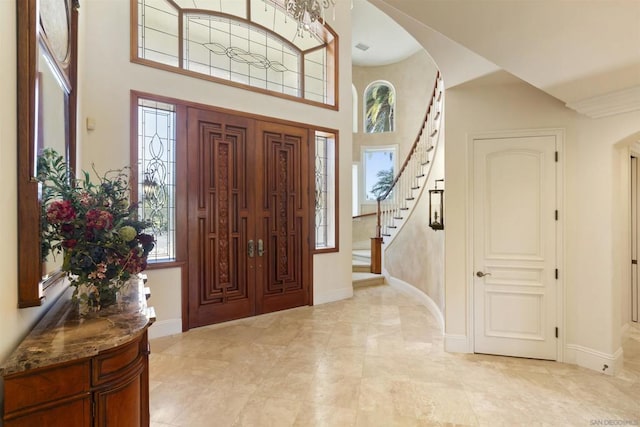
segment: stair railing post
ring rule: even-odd
[[[376,237],[371,238],[371,273],[377,274],[381,274],[381,247],[382,243],[381,228],[381,201],[378,197],[377,202],[377,214],[376,233]]]

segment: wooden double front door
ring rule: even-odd
[[[309,239],[310,212],[308,195],[309,179],[309,160],[308,129],[190,107],[188,111],[188,242],[189,296],[189,328],[310,304],[311,275]]]

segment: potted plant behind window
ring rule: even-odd
[[[130,186],[129,177],[125,169],[110,170],[101,176],[93,169],[99,181],[92,183],[90,173],[83,171],[80,178],[73,177],[71,168],[55,150],[45,149],[38,159],[38,179],[42,185],[41,216],[41,250],[43,261],[50,254],[63,257],[61,269],[74,289],[73,299],[79,302],[81,314],[99,310],[115,303],[119,292],[128,282],[130,278],[146,269],[148,253],[154,248],[154,236],[142,232],[151,224],[137,219],[137,206],[129,203]]]

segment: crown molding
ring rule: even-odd
[[[640,86],[635,86],[630,88],[594,97],[567,103],[566,106],[582,114],[594,119],[640,110]]]

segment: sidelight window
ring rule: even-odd
[[[138,155],[137,180],[138,209],[140,218],[150,221],[156,244],[149,257],[151,262],[165,262],[175,260],[176,256],[176,149],[176,105],[146,99],[138,98],[137,112],[138,120],[137,126],[138,138],[137,151]]]

